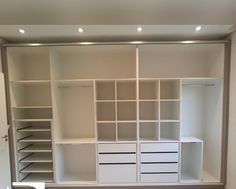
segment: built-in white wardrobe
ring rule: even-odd
[[[43,181],[56,185],[121,185],[134,185],[189,184],[220,183],[221,179],[223,91],[225,49],[224,44],[219,43],[203,44],[173,44],[117,44],[66,46],[48,46],[36,47],[32,46],[12,47],[7,47],[7,59],[11,107],[12,127],[14,132],[15,162],[17,181]]]

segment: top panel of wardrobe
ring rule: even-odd
[[[204,77],[223,77],[224,53],[224,44],[166,44],[146,45],[111,45],[77,46],[64,46],[42,47],[8,47],[8,61],[11,81],[18,80],[49,80],[92,79],[98,79],[143,78],[181,78]]]

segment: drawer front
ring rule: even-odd
[[[105,152],[109,153],[114,152],[112,153],[121,152],[135,152],[136,154],[136,144],[98,144],[98,152],[101,153],[107,153]]]
[[[155,183],[159,182],[159,183],[163,182],[161,183],[170,182],[178,182],[178,173],[169,173],[165,174],[141,174],[141,182],[151,182]]]
[[[179,151],[178,147],[179,149],[179,145],[176,141],[175,143],[149,143],[141,144],[141,152],[177,152]]]
[[[136,154],[99,154],[98,159],[99,163],[136,163]]]
[[[141,162],[157,162],[155,163],[160,162],[178,162],[178,153],[143,153],[145,154],[141,154]]]
[[[136,165],[99,165],[99,183],[135,183],[136,181]]]
[[[178,163],[163,163],[159,164],[141,164],[141,173],[150,172],[178,172]]]

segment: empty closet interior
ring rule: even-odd
[[[182,44],[96,45],[36,47],[7,47],[7,54],[12,124],[14,134],[16,181],[44,181],[48,183],[59,185],[75,185],[124,184],[173,183],[177,184],[188,183],[194,184],[205,183],[219,183],[221,179],[222,126],[223,106],[224,60],[224,44],[215,44]]]

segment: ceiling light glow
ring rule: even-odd
[[[25,34],[25,30],[21,29],[17,30],[20,32],[18,33]]]
[[[137,30],[139,32],[143,31],[142,30],[142,27],[138,27]]]
[[[79,33],[83,33],[83,29],[81,28],[79,28],[78,31]]]
[[[201,26],[197,26],[195,29],[195,31],[199,31],[203,28]]]

